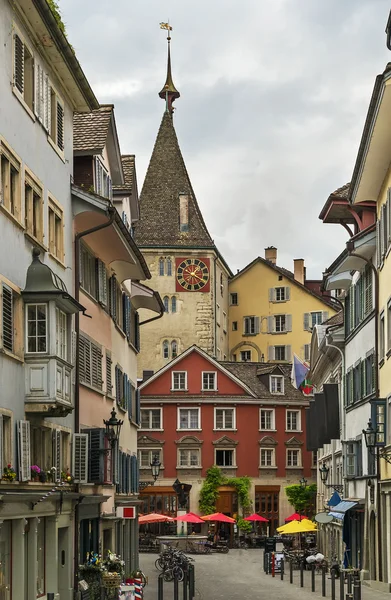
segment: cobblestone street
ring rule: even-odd
[[[301,589],[299,583],[299,571],[294,571],[294,584],[289,584],[289,572],[282,582],[278,573],[274,579],[263,572],[263,550],[230,550],[229,554],[216,554],[195,556],[196,582],[196,600],[215,600],[223,599],[228,600],[277,599],[296,600],[300,595],[300,600],[321,599],[321,577],[316,575],[316,593],[311,593],[310,572],[305,572],[305,587]],[[140,566],[148,577],[149,583],[145,589],[144,600],[157,600],[157,582],[158,572],[154,565],[157,554],[140,554]],[[390,594],[381,593],[362,585],[362,600],[386,600]],[[164,600],[173,600],[173,583],[164,583]],[[326,578],[326,598],[331,599],[331,580]],[[336,581],[336,598],[339,599],[339,581]],[[182,598],[182,590],[179,597]]]

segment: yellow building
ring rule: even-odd
[[[310,357],[311,331],[314,326],[325,321],[336,312],[327,300],[320,295],[320,282],[306,280],[304,259],[294,259],[294,273],[277,266],[277,250],[274,246],[265,249],[265,258],[258,257],[233,277],[229,284],[229,328],[230,360],[243,361],[291,361],[294,354],[307,361]]]

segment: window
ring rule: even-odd
[[[35,180],[25,171],[25,224],[26,232],[40,242],[43,243],[43,196],[42,189]]]
[[[275,332],[277,333],[282,332],[286,332],[287,330],[286,315],[279,315],[275,316]]]
[[[284,287],[280,286],[278,287],[270,288],[269,291],[269,301],[272,302],[284,302],[289,300],[290,298],[290,288],[288,287]]]
[[[21,198],[20,175],[20,162],[5,145],[2,141],[0,144],[0,206],[2,206],[14,217],[21,223]]]
[[[290,360],[290,354],[287,349],[291,347],[289,346],[274,346],[274,352],[275,360],[280,361]]]
[[[187,388],[187,372],[185,371],[173,371],[172,374],[172,390],[186,390]]]
[[[238,304],[238,294],[236,293],[230,293],[230,305],[233,306],[237,306]]]
[[[314,312],[304,313],[304,330],[311,331],[315,326],[320,324],[328,319],[328,311],[312,311]]]
[[[240,360],[243,362],[251,362],[251,350],[246,350],[244,351],[240,351]]]
[[[171,300],[171,311],[172,313],[176,313],[177,311],[177,301],[175,296],[173,296]]]
[[[164,296],[163,301],[164,306],[165,310],[165,312],[169,312],[169,300],[168,296]]]
[[[172,263],[171,258],[167,258],[166,260],[166,264],[167,276],[172,276]]]
[[[2,344],[2,348],[12,353],[15,353],[14,343],[15,315],[14,307],[15,303],[14,293],[12,289],[3,283],[1,288],[2,292],[1,317],[1,322]]]
[[[235,408],[215,408],[214,412],[215,414],[215,418],[214,429],[219,430],[231,430],[235,429],[236,424],[235,423]]]
[[[316,468],[317,466],[317,450],[313,451],[312,452],[312,465],[311,463],[312,468]],[[337,483],[339,483],[339,479],[337,475]]]
[[[230,467],[235,466],[235,450],[231,449],[215,449],[215,465],[223,467]]]
[[[27,352],[30,353],[45,353],[47,350],[47,304],[26,304],[26,314]]]
[[[237,331],[238,329],[238,323],[237,321],[233,321],[232,324],[232,331]]]
[[[263,430],[275,430],[275,413],[274,409],[260,409],[260,429]]]
[[[200,449],[179,449],[178,451],[179,457],[179,461],[178,466],[183,467],[200,467]]]
[[[159,260],[159,276],[164,276],[164,260],[165,259],[161,258]]]
[[[202,375],[202,390],[217,390],[217,373],[215,372],[203,372]]]
[[[56,309],[56,355],[64,360],[68,360],[67,345],[68,347],[67,340],[68,333],[67,326],[67,316],[64,312],[57,308]]]
[[[226,312],[223,311],[223,331],[226,332],[227,330],[227,316]]]
[[[150,469],[150,466],[153,460],[156,455],[158,459],[162,463],[161,449],[143,449],[138,451],[139,465],[141,469],[146,468]]]
[[[161,409],[141,409],[141,429],[154,429],[158,430],[162,429],[162,425],[161,421],[162,413]]]
[[[273,448],[261,448],[260,451],[260,466],[263,467],[274,467],[275,465],[275,449]]]
[[[387,354],[391,349],[391,297],[388,301],[387,306]]]
[[[289,431],[300,431],[301,427],[300,411],[292,410],[287,410],[286,413],[286,430]]]
[[[173,340],[171,343],[171,357],[174,358],[177,356],[178,352],[177,344],[176,340]]]
[[[284,378],[283,376],[275,375],[270,375],[270,392],[273,394],[284,394]]]
[[[178,408],[178,429],[183,430],[196,430],[200,429],[200,408]]]
[[[32,112],[33,109],[34,91],[34,64],[32,52],[25,42],[23,38],[18,32],[14,32],[14,57],[13,80],[13,89],[16,94]]]
[[[216,323],[219,327],[220,325],[220,305],[218,304],[216,304]]]
[[[11,417],[5,414],[0,413],[0,469],[2,474],[5,466],[11,462],[12,464],[12,457],[11,434]]]
[[[384,310],[380,312],[379,327],[379,362],[384,361],[385,351],[385,314]]]
[[[61,208],[49,198],[48,217],[49,241],[49,250],[52,255],[62,262],[64,261],[64,253],[63,230],[64,229],[63,212]]]
[[[245,317],[244,318],[244,329],[243,334],[246,335],[255,335],[259,333],[259,317],[251,316],[247,316]]]
[[[375,371],[374,356],[374,352],[370,352],[365,359],[365,391],[366,395],[369,395],[375,391]]]
[[[351,440],[353,441],[343,442],[343,454],[344,476],[347,478],[357,477],[362,475],[362,444],[361,440]]]
[[[164,340],[162,344],[162,346],[163,358],[168,359],[169,357],[169,342],[166,340]]]
[[[57,93],[55,89],[51,85],[50,94],[51,115],[50,138],[54,145],[60,152],[64,152],[64,104],[62,100]]]
[[[90,252],[84,244],[82,244],[80,249],[81,255],[81,286],[85,292],[89,294],[95,299],[97,299],[97,278],[96,259],[94,255]],[[111,314],[113,317],[113,313],[111,310]]]
[[[373,275],[370,267],[366,266],[362,273],[360,278],[350,289],[345,301],[345,326],[346,334],[349,335],[366,317],[373,309],[373,300],[372,283]]]
[[[90,385],[102,391],[102,351],[101,347],[91,341],[83,335],[80,335],[79,340],[79,370],[80,382]]]
[[[305,344],[304,347],[304,360],[309,362],[310,358],[311,344]]]
[[[300,449],[288,449],[287,452],[287,466],[290,467],[300,467],[301,465],[301,453]]]

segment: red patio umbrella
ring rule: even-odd
[[[236,523],[236,520],[230,517],[225,515],[222,513],[214,513],[212,514],[203,516],[200,518],[204,521],[212,521],[230,523]]]
[[[139,520],[139,524],[154,523],[163,522],[174,521],[174,519],[173,518],[166,515],[155,513],[151,513],[139,517],[138,522]]]
[[[269,522],[269,520],[256,513],[255,513],[243,519],[246,521],[254,521],[265,522]]]
[[[203,524],[204,522],[199,516],[194,513],[190,512],[186,514],[177,517],[173,520],[197,524]]]
[[[304,519],[308,519],[308,517],[304,515],[301,515],[297,513],[293,513],[293,514],[286,518],[285,520],[286,522],[293,521],[300,521]]]

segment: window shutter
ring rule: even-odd
[[[48,77],[49,76],[45,74],[43,78],[43,82],[44,108],[44,119],[43,123],[46,130],[50,136],[51,130],[51,89],[50,82]]]
[[[285,360],[290,361],[291,361],[291,345],[286,345],[285,348]]]
[[[13,302],[13,290],[4,284],[2,286],[2,344],[3,348],[13,353],[14,341],[14,325]]]
[[[322,323],[326,321],[328,318],[329,312],[327,311],[323,311],[322,314]]]
[[[275,300],[275,288],[269,288],[269,302],[274,302]]]
[[[286,331],[291,332],[292,330],[292,315],[285,315]]]
[[[124,484],[123,471],[123,453],[119,450],[117,454],[118,459],[119,467],[117,470],[118,476],[118,483],[119,493],[123,493],[124,489],[123,488]]]
[[[309,361],[310,359],[310,352],[311,344],[305,344],[304,347],[304,359],[305,361]]]
[[[127,302],[126,298],[128,297],[126,295],[123,291],[121,295],[122,309],[122,323],[120,323],[123,332],[126,333],[127,326],[126,325],[127,306]]]
[[[135,330],[134,335],[135,343],[135,347],[137,351],[140,351],[140,339],[139,320],[139,316],[137,311],[135,311],[134,320],[134,324]]]
[[[273,346],[269,346],[268,349],[268,360],[274,360],[275,358],[275,347]]]
[[[116,320],[117,322],[117,282],[115,276],[112,276],[109,281],[110,293],[110,314],[115,322]]]
[[[76,369],[75,370],[76,362],[76,352],[77,336],[76,331],[72,330],[71,335],[71,364],[73,365],[72,374],[72,383],[75,383],[75,379]]]
[[[116,402],[119,403],[120,397],[120,382],[121,372],[117,365],[115,368],[115,394]]]
[[[129,380],[129,397],[128,410],[128,414],[129,420],[131,420],[133,415],[133,398],[135,390],[131,382]]]
[[[355,310],[354,302],[355,298],[355,286],[350,287],[349,296],[349,300],[350,298],[349,307],[349,317],[350,331],[354,330],[355,324],[354,318]]]
[[[80,380],[86,383],[91,384],[91,345],[89,341],[81,335],[79,337],[79,374]]]
[[[98,300],[103,306],[107,307],[107,285],[106,268],[104,262],[97,258],[98,285]]]
[[[136,424],[139,425],[141,424],[140,409],[140,390],[138,389],[136,389],[135,408],[135,414]]]
[[[34,112],[37,118],[42,122],[41,112],[42,106],[40,99],[41,99],[41,74],[42,70],[39,64],[34,60],[34,79],[35,77],[34,86]]]
[[[2,476],[4,467],[4,447],[5,441],[3,438],[3,414],[0,413],[0,476]]]
[[[123,396],[123,400],[125,400],[121,403],[124,409],[127,410],[128,408],[128,377],[126,373],[124,373],[123,378],[123,391],[124,389]]]
[[[53,432],[53,465],[56,469],[55,474],[56,478],[56,482],[61,482],[62,458],[62,453],[61,434],[61,430],[55,429]]]
[[[64,150],[64,111],[63,107],[57,99],[56,106],[57,115],[56,113],[57,130],[57,138],[56,142],[58,147],[60,150]]]
[[[17,423],[18,447],[18,459],[19,481],[29,481],[31,476],[30,469],[31,465],[30,452],[30,421],[19,420]]]
[[[308,313],[304,313],[304,317],[303,322],[304,330],[308,331],[310,327],[309,328],[310,314]]]
[[[290,300],[290,287],[288,286],[289,287],[285,287],[285,298],[286,300]]]
[[[120,453],[118,445],[118,443],[116,443],[113,448],[112,451],[112,455],[114,463],[113,476],[113,484],[118,485],[119,485],[120,467],[119,463],[120,457]]]
[[[255,327],[255,334],[259,334],[260,332],[260,321],[259,317],[255,317],[254,319]]]
[[[106,393],[111,396],[112,394],[112,362],[111,355],[107,350],[106,353]]]
[[[388,245],[388,220],[387,209],[387,205],[385,202],[382,207],[382,226],[383,248],[383,254],[385,255]]]
[[[91,362],[92,366],[91,371],[91,385],[100,389],[102,389],[102,352],[101,348],[91,343]]]
[[[388,189],[387,198],[387,223],[388,233],[387,246],[391,241],[391,188]]]
[[[104,479],[104,454],[101,450],[105,447],[104,443],[105,431],[103,428],[84,429],[82,433],[86,433],[88,436],[88,453],[89,457],[88,466],[89,473],[88,474],[88,481],[92,483],[103,483]]]
[[[273,333],[275,330],[275,318],[272,316],[268,316],[267,319],[268,333]]]
[[[376,256],[377,268],[379,268],[381,263],[381,251],[380,230],[380,222],[378,219],[376,222]]]
[[[14,85],[22,95],[24,91],[24,46],[23,42],[20,37],[16,34],[14,34]]]
[[[131,492],[134,493],[138,493],[139,481],[139,467],[137,458],[134,454],[131,457]]]
[[[73,436],[72,458],[73,466],[72,472],[73,474],[75,483],[87,483],[88,479],[88,466],[89,462],[88,451],[88,434],[82,433],[75,434]]]

